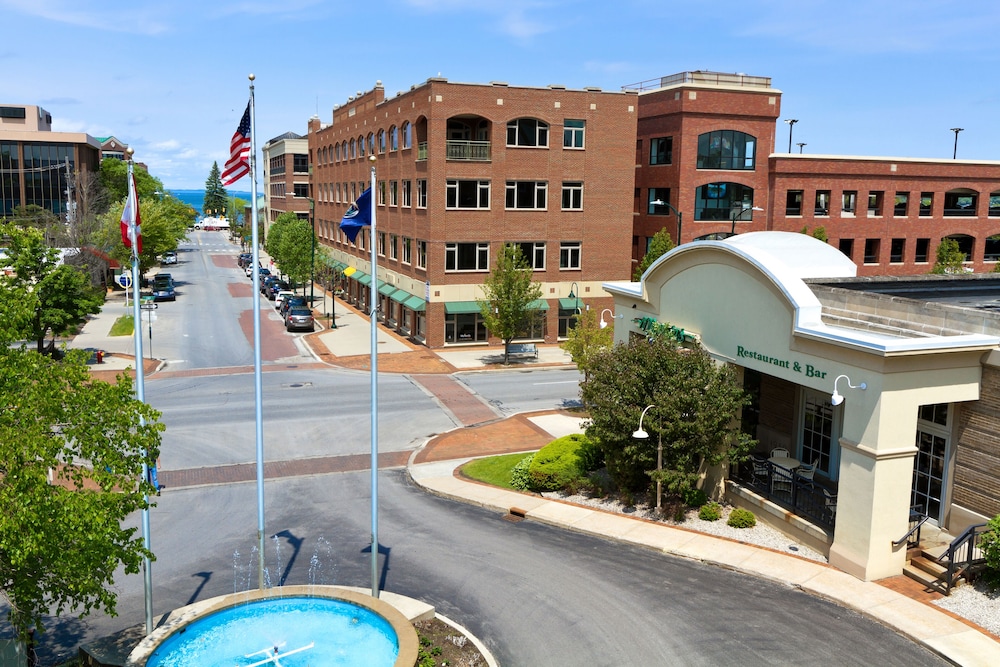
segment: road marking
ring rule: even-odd
[[[535,386],[549,385],[560,384],[576,384],[580,383],[576,380],[569,380],[567,381],[538,382],[532,384]]]

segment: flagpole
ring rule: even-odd
[[[262,412],[262,376],[260,314],[260,289],[258,222],[256,173],[255,116],[254,85],[255,75],[251,73],[248,77],[250,81],[250,153],[249,157],[251,184],[251,205],[253,282],[253,324],[255,415],[257,502],[258,518],[258,570],[259,588],[264,589],[265,581],[264,574],[265,550],[263,421]]]
[[[371,333],[370,345],[371,351],[371,502],[371,575],[372,597],[379,598],[378,573],[378,441],[377,337],[378,285],[375,203],[376,199],[376,156],[371,155],[370,214],[370,240],[372,279],[369,302]]]
[[[126,207],[130,207],[128,233],[131,246],[131,263],[133,294],[133,330],[135,345],[135,383],[137,400],[144,403],[144,366],[142,345],[141,312],[139,295],[140,277],[138,249],[138,235],[135,224],[138,206],[138,196],[135,190],[133,166],[133,150],[130,146],[127,150],[128,156],[128,165],[127,170],[128,188]],[[145,631],[148,636],[153,630],[152,607],[152,585],[151,560],[147,554],[151,550],[149,499],[148,493],[144,493],[144,506],[141,514],[143,545],[147,552],[143,562],[144,566]],[[146,458],[146,450],[142,449],[141,454],[143,462],[142,471],[144,483],[149,481],[149,467]],[[140,427],[145,427],[145,418],[140,414]]]

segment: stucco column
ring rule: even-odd
[[[841,450],[838,498],[834,539],[830,552],[830,564],[863,580],[872,580],[900,574],[905,562],[905,545],[893,548],[892,543],[907,532],[914,460],[916,452],[915,433],[918,406],[913,397],[902,393],[885,393],[869,386],[870,394],[851,391],[843,405],[843,435],[840,440]]]

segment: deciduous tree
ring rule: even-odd
[[[567,340],[562,343],[561,348],[567,351],[577,365],[579,370],[584,373],[584,382],[589,381],[590,371],[595,358],[601,353],[610,350],[613,344],[613,327],[600,328],[599,322],[596,310],[587,310],[575,316],[576,325],[567,331]]]
[[[504,344],[504,365],[509,364],[509,345],[514,338],[524,335],[532,318],[540,316],[538,311],[530,307],[533,302],[540,298],[542,293],[540,283],[532,281],[532,272],[518,245],[506,244],[501,249],[494,270],[488,275],[483,284],[484,298],[477,300],[484,323],[491,334],[503,340]]]
[[[936,262],[930,273],[935,274],[959,274],[964,272],[965,253],[960,250],[958,242],[954,239],[948,238],[943,238],[936,251]]]
[[[633,280],[638,281],[646,270],[660,257],[674,248],[674,244],[670,235],[666,228],[663,228],[652,237],[647,251],[633,272]]]

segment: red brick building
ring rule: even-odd
[[[263,162],[265,166],[264,179],[265,216],[268,227],[282,212],[294,212],[300,219],[308,219],[310,212],[309,202],[310,192],[308,144],[305,138],[293,132],[287,132],[266,142],[262,148]]]
[[[317,232],[336,269],[355,269],[344,285],[346,298],[366,309],[374,286],[379,297],[379,317],[388,325],[430,347],[491,342],[475,302],[504,242],[519,244],[542,288],[542,298],[535,305],[540,315],[522,340],[554,342],[565,335],[577,308],[602,308],[611,304],[600,283],[630,276],[631,197],[635,177],[636,93],[511,86],[505,83],[467,84],[433,78],[387,99],[381,84],[335,108],[331,125],[310,119],[308,136]],[[372,277],[367,232],[350,244],[338,226],[345,212],[369,184],[372,163],[376,168],[377,281]]]

